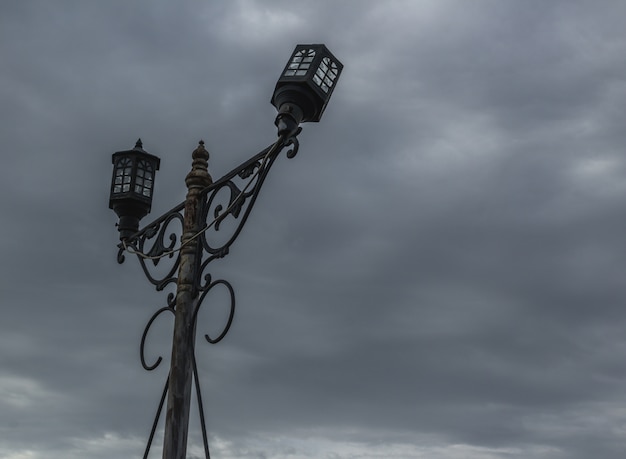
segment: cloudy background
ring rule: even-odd
[[[321,123],[304,125],[299,156],[278,160],[238,242],[210,272],[234,284],[238,309],[231,332],[219,345],[197,344],[213,458],[237,458],[622,459],[626,451],[626,59],[625,2],[453,0],[377,1],[3,1],[0,5],[0,197],[2,262],[0,276],[0,458],[7,459],[141,458],[165,377],[165,365],[150,373],[141,368],[138,349],[144,325],[166,299],[147,282],[135,258],[118,266],[116,216],[107,208],[112,152],[129,149],[140,136],[147,151],[161,157],[152,218],[183,201],[192,150],[202,138],[211,154],[210,169],[215,179],[275,140],[274,108],[268,103],[276,80],[296,43],[324,43],[346,66]],[[163,316],[150,333],[148,358],[169,354],[172,322]],[[215,297],[202,320],[202,332],[218,330],[224,305]],[[188,457],[203,457],[194,410]],[[159,439],[151,457],[160,457]]]

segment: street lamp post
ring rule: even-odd
[[[167,304],[152,315],[143,332],[140,348],[141,363],[147,371],[154,370],[163,361],[160,356],[152,365],[146,362],[144,351],[146,338],[152,324],[162,313],[174,314],[174,325],[170,369],[162,394],[144,455],[147,459],[163,406],[167,398],[163,453],[163,459],[184,459],[186,455],[192,381],[195,387],[206,459],[210,457],[195,355],[195,341],[198,312],[205,297],[213,288],[225,288],[230,296],[230,306],[227,322],[219,335],[214,338],[205,333],[205,339],[213,345],[221,341],[230,329],[235,309],[234,290],[229,282],[222,279],[214,280],[206,270],[212,261],[224,257],[243,228],[268,173],[280,152],[287,148],[287,156],[293,159],[299,148],[297,136],[301,130],[300,123],[319,121],[335,87],[343,66],[323,45],[297,45],[276,85],[271,102],[279,111],[275,121],[278,131],[278,140],[218,180],[213,181],[208,170],[209,155],[202,140],[192,154],[192,168],[185,180],[188,191],[184,201],[140,230],[138,221],[150,212],[154,188],[155,174],[160,165],[160,159],[144,151],[141,140],[137,141],[135,148],[113,154],[113,173],[109,206],[119,217],[118,227],[120,235],[118,262],[123,264],[126,252],[135,255],[148,279],[159,291],[176,283],[176,293],[167,295]],[[211,240],[208,233],[220,231],[227,219],[233,219],[230,233],[217,244]],[[177,235],[172,226],[182,227],[182,236]],[[162,271],[155,272],[160,262]],[[225,194],[228,202],[221,202]]]

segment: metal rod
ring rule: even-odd
[[[157,427],[160,416],[166,397],[168,389],[169,381],[169,376],[166,380],[162,394],[153,423],[147,444],[144,452],[143,459],[148,459],[149,452],[152,444]]]
[[[196,390],[196,394],[199,412],[203,442],[205,453],[205,458],[210,459],[210,455],[207,434],[202,397],[195,355],[193,355],[193,366],[194,382]]]

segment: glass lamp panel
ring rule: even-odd
[[[132,159],[128,157],[122,157],[117,160],[115,165],[113,186],[112,193],[114,194],[128,192],[130,188],[131,177],[132,167]]]
[[[153,164],[149,161],[141,158],[137,163],[136,178],[135,176],[134,183],[133,192],[138,195],[150,198],[152,193],[153,181]]]
[[[144,160],[139,160],[137,166],[137,176],[139,177],[143,177],[146,171],[152,170],[151,169],[150,163]]]
[[[117,167],[125,167],[131,164],[131,162],[130,158],[126,157],[123,157],[118,160]]]
[[[130,173],[131,167],[131,160],[128,158],[120,158],[117,163],[115,169],[115,177],[114,184],[121,184],[125,176]],[[114,192],[118,192],[122,191],[117,188],[114,188]]]
[[[332,61],[329,57],[324,57],[313,78],[313,80],[324,92],[328,93],[338,75],[338,71],[336,63]]]
[[[302,76],[306,75],[307,71],[310,67],[311,63],[314,59],[316,53],[314,49],[302,49],[297,52],[292,58],[288,66],[283,75],[286,76]]]

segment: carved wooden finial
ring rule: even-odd
[[[197,148],[193,151],[192,156],[193,161],[192,164],[192,168],[190,172],[186,177],[185,182],[188,188],[197,187],[203,188],[212,184],[212,178],[208,171],[208,161],[210,156],[208,151],[204,148],[204,141],[200,140]]]

